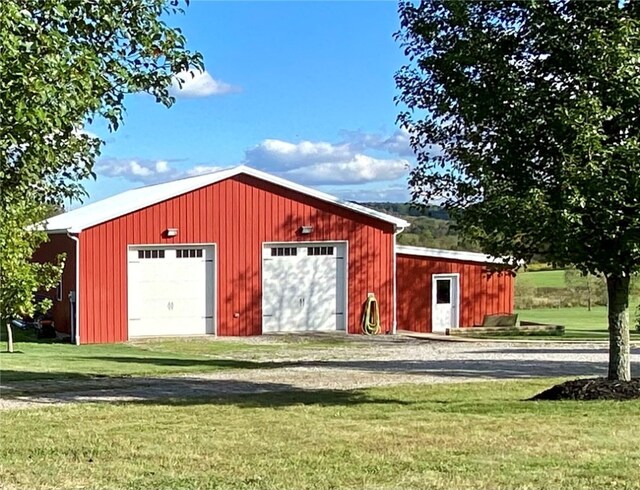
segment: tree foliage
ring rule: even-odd
[[[28,265],[32,252],[46,236],[26,229],[45,215],[51,205],[60,206],[65,199],[80,199],[84,194],[82,181],[93,175],[92,168],[100,150],[101,141],[81,130],[84,124],[96,118],[104,118],[115,131],[123,120],[125,94],[146,92],[168,107],[174,102],[169,90],[176,74],[203,68],[202,55],[188,51],[184,37],[178,29],[170,27],[165,20],[168,16],[182,11],[179,0],[3,0],[0,4],[0,179],[0,234],[3,238],[0,260],[0,285],[2,289],[2,308],[6,315],[28,311],[32,308],[27,300],[38,282],[48,283],[41,268]]]
[[[399,122],[408,129],[419,161],[410,178],[414,200],[422,202],[440,201],[451,213],[466,236],[479,241],[488,254],[530,261],[536,255],[557,266],[572,266],[585,273],[605,274],[608,284],[612,358],[609,376],[628,379],[628,278],[640,268],[640,95],[640,6],[639,2],[555,0],[489,1],[427,0],[400,4],[401,30],[396,34],[410,62],[396,74],[400,102],[408,108],[399,115]]]

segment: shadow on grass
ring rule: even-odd
[[[90,356],[92,360],[107,362],[130,363],[169,367],[191,367],[230,369],[269,369],[287,366],[286,362],[268,361],[259,361],[228,359],[220,359],[216,358],[206,359],[173,358],[169,357],[148,357],[126,356]],[[84,357],[83,361],[87,361]]]
[[[393,375],[408,375],[444,378],[493,379],[531,379],[543,377],[582,376],[599,376],[607,373],[607,364],[605,360],[600,361],[553,359],[488,359],[484,358],[470,359],[418,360],[413,359],[397,360],[329,360],[259,361],[224,359],[192,359],[161,357],[102,356],[91,358],[104,364],[105,373],[113,372],[110,363],[120,363],[168,368],[177,367],[175,371],[169,370],[163,373],[154,373],[150,376],[182,374],[196,376],[200,373],[222,372],[232,374],[236,371],[259,370],[270,370],[282,368],[317,369],[335,371],[335,376],[343,379],[350,376],[349,371],[355,371]],[[69,373],[43,372],[35,372],[19,370],[1,370],[0,379],[4,385],[31,380],[34,384],[38,380],[91,379],[95,377],[89,374],[73,371]],[[120,373],[127,370],[125,366],[114,369]],[[637,367],[637,362],[632,362],[634,372]],[[136,376],[144,375],[138,368]],[[280,375],[286,380],[287,372]],[[124,376],[113,375],[114,379]],[[540,351],[531,350],[534,354]]]
[[[164,406],[217,405],[231,405],[249,408],[280,408],[297,405],[342,406],[370,404],[404,404],[408,403],[398,400],[374,397],[360,390],[306,389],[283,382],[261,382],[231,379],[211,379],[192,377],[106,377],[99,379],[88,376],[69,380],[64,373],[50,373],[57,375],[54,383],[42,383],[36,388],[23,392],[18,384],[11,390],[4,390],[3,396],[8,404],[12,400],[43,406],[61,403],[99,403],[140,404]]]
[[[14,326],[12,329],[13,341],[16,344],[24,343],[31,344],[70,344],[69,338],[64,340],[56,338],[38,338],[37,332],[34,328],[22,329]],[[6,343],[8,338],[6,326],[7,325],[3,324],[0,327],[0,343]],[[7,345],[2,345],[0,349],[5,350]]]
[[[376,397],[359,390],[302,389],[289,387],[281,390],[271,390],[267,392],[247,393],[229,393],[222,395],[200,397],[196,395],[195,397],[168,398],[151,400],[135,400],[129,403],[138,404],[168,406],[218,405],[226,405],[244,408],[283,408],[302,405],[327,407],[336,406],[343,407],[365,405],[408,405],[412,403],[404,400]],[[259,388],[264,387],[260,383]]]
[[[140,358],[123,356],[115,357],[97,357],[102,361],[150,364],[158,366],[173,366],[203,368],[240,369],[318,368],[338,371],[337,376],[348,376],[348,374],[340,374],[339,371],[360,371],[393,374],[426,375],[437,377],[458,378],[456,377],[495,379],[525,379],[541,377],[597,375],[607,371],[607,362],[598,362],[561,360],[515,359],[466,359],[420,360],[409,359],[401,360],[325,360],[264,361],[266,362],[225,359],[213,359],[199,360],[164,358]],[[518,351],[516,349],[503,351],[506,353]],[[541,352],[539,350],[531,349],[531,353]],[[548,353],[557,352],[550,349]],[[559,353],[567,350],[558,350]]]
[[[591,354],[608,355],[609,351],[608,346],[603,346],[605,345],[592,348],[588,348],[552,347],[521,348],[517,347],[499,348],[488,350],[472,351],[476,353],[487,353],[510,354]],[[640,347],[631,347],[630,351],[632,355],[640,355]]]

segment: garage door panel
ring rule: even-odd
[[[295,330],[295,326],[301,322],[301,315],[298,292],[298,260],[295,256],[277,259],[265,258],[263,272],[265,280],[263,286],[263,296],[264,300],[263,311],[266,330],[272,331],[281,330]]]
[[[214,311],[214,247],[191,246],[189,247],[167,248],[149,247],[132,249],[129,253],[129,337],[167,335],[186,335],[214,333],[213,315]],[[149,250],[163,251],[155,254],[155,258],[149,256]]]
[[[285,244],[265,247],[263,257],[263,332],[286,331],[332,331],[344,329],[344,308],[346,303],[344,246],[333,244]],[[295,248],[295,253],[289,250]]]
[[[304,269],[308,281],[307,288],[308,292],[307,297],[308,304],[306,310],[306,317],[305,321],[307,330],[319,330],[323,331],[336,329],[336,283],[337,279],[336,268],[336,258],[329,256],[307,257]]]

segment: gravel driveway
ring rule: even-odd
[[[199,375],[125,378],[99,378],[84,380],[22,382],[13,384],[5,383],[1,385],[0,409],[16,409],[60,403],[161,399],[191,397],[213,397],[234,394],[244,394],[298,390],[344,390],[404,383],[444,383],[488,380],[570,376],[606,376],[608,353],[603,344],[443,342],[387,337],[376,340],[359,340],[342,344],[330,349],[306,350],[292,349],[291,355],[276,357],[265,353],[255,354],[248,351],[233,358],[254,361],[258,366],[252,369],[224,371]],[[636,377],[640,370],[640,349],[635,347],[632,351],[632,368]],[[16,389],[29,395],[12,394]]]

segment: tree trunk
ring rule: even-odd
[[[7,350],[9,353],[13,353],[14,349],[13,348],[13,339],[11,323],[7,321],[6,325],[7,331]]]
[[[607,277],[608,307],[609,343],[609,364],[608,379],[628,381],[631,379],[630,364],[629,310],[629,287],[630,279],[628,275],[623,277]]]

